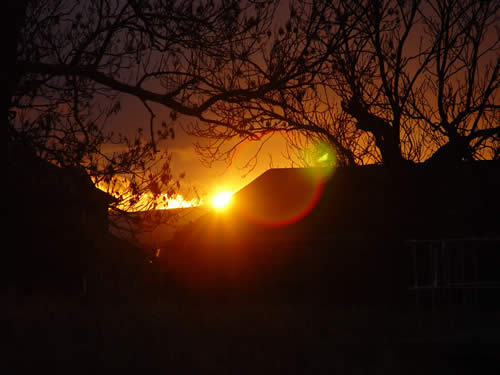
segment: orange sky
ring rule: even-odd
[[[185,172],[184,183],[180,193],[188,200],[194,197],[193,188],[197,190],[205,202],[210,200],[217,191],[224,190],[236,192],[271,167],[271,159],[273,167],[291,167],[291,162],[282,155],[286,153],[285,140],[278,134],[274,135],[265,145],[259,155],[257,163],[254,169],[250,171],[244,167],[259,146],[257,141],[247,143],[244,148],[238,151],[237,155],[230,166],[223,162],[215,163],[209,168],[203,165],[195,151],[193,144],[201,139],[187,135],[178,125],[175,129],[175,140],[169,140],[167,144],[172,156],[172,169],[175,175]],[[120,98],[122,110],[112,119],[111,129],[116,133],[121,132],[133,136],[138,127],[143,128],[145,137],[149,135],[148,131],[150,119],[149,114],[142,104],[137,99],[123,94]],[[287,22],[289,11],[288,1],[281,1],[275,16],[276,22]],[[151,107],[155,110],[157,125],[161,124],[162,119],[169,119],[170,109],[152,104]],[[189,118],[180,116],[178,123],[185,121],[193,121]]]
[[[274,135],[265,145],[259,154],[256,166],[252,171],[244,168],[245,165],[259,147],[259,141],[246,142],[244,146],[239,148],[236,156],[230,166],[223,162],[214,163],[210,168],[203,165],[192,144],[199,139],[186,134],[180,127],[175,127],[175,140],[169,140],[165,143],[172,154],[172,169],[175,175],[185,172],[186,176],[180,193],[188,199],[192,197],[194,187],[206,202],[218,190],[228,190],[234,192],[240,189],[272,166],[277,167],[289,167],[292,163],[282,155],[286,152],[284,139],[278,134]],[[138,127],[142,127],[145,131],[144,136],[148,137],[149,115],[138,100],[129,96],[121,96],[120,100],[123,109],[112,120],[110,129],[116,132],[122,132],[132,136]],[[168,118],[169,109],[159,109],[157,113],[158,125],[162,118]],[[192,121],[187,117],[181,117],[177,122]]]
[[[186,176],[180,193],[188,200],[194,198],[193,187],[197,190],[205,202],[210,200],[217,191],[224,190],[236,192],[272,166],[277,167],[291,167],[291,161],[282,156],[286,153],[285,140],[278,134],[274,135],[272,139],[264,146],[259,155],[255,168],[251,171],[243,168],[259,146],[258,141],[247,142],[245,146],[239,150],[231,165],[221,162],[215,163],[209,168],[203,165],[194,149],[193,143],[199,139],[191,137],[184,133],[180,127],[176,125],[175,129],[176,135],[175,140],[168,140],[168,148],[172,155],[172,169],[175,175],[185,172]],[[135,134],[136,129],[140,127],[144,129],[144,135],[148,137],[149,121],[149,114],[142,104],[135,98],[123,95],[120,99],[122,110],[112,120],[112,130],[116,132],[123,132],[129,135]],[[152,106],[156,113],[157,125],[161,124],[162,119],[169,119],[169,109]],[[277,14],[278,24],[280,18],[287,19],[288,7],[287,1],[283,1]],[[408,42],[409,48],[416,47],[419,32],[411,34],[410,38],[417,38]],[[189,117],[180,117],[176,123],[192,121]],[[494,31],[486,39],[495,38]]]

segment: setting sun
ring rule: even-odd
[[[232,196],[232,193],[227,191],[223,191],[216,194],[213,199],[212,202],[213,207],[217,209],[222,209],[228,205],[231,200]]]

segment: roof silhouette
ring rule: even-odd
[[[182,237],[190,236],[190,232],[197,226],[201,232],[225,230],[224,227],[240,228],[240,235],[259,239],[265,236],[255,236],[255,233],[264,233],[288,240],[284,232],[293,233],[301,231],[307,236],[320,236],[343,233],[381,233],[397,235],[406,238],[498,234],[500,205],[497,195],[500,190],[500,162],[474,162],[447,169],[429,167],[425,165],[414,165],[396,175],[387,167],[376,165],[337,168],[332,175],[327,175],[324,170],[311,168],[284,168],[268,170],[233,195],[232,206],[222,212],[210,212],[194,222],[192,226],[182,231]]]
[[[233,210],[251,220],[258,223],[273,226],[289,224],[302,218],[310,211],[319,198],[326,179],[326,173],[323,169],[307,168],[281,168],[277,169],[269,169],[239,191],[233,195]]]
[[[387,300],[393,300],[395,295],[406,296],[409,261],[405,243],[408,239],[421,238],[477,237],[494,238],[500,235],[500,202],[497,195],[500,190],[500,163],[477,162],[446,169],[417,165],[398,171],[377,165],[339,168],[330,176],[308,169],[277,169],[267,171],[234,195],[232,206],[226,210],[210,212],[182,230],[174,237],[167,251],[161,253],[163,267],[178,284],[202,292],[235,288],[239,294],[244,287],[266,294],[276,290],[324,294],[328,301],[334,295],[340,298],[375,298],[378,302],[382,289]]]

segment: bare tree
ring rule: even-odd
[[[149,193],[154,197],[177,190],[177,182],[171,172],[169,153],[159,153],[160,143],[172,136],[181,116],[186,130],[203,138],[197,148],[208,162],[222,158],[231,158],[238,143],[251,139],[264,139],[278,132],[288,138],[291,152],[300,151],[312,142],[323,141],[335,148],[339,164],[379,162],[389,165],[425,161],[445,161],[499,157],[498,91],[499,81],[499,11],[492,0],[479,2],[468,0],[291,1],[285,19],[274,18],[277,2],[245,1],[186,1],[87,0],[76,3],[62,0],[8,1],[16,26],[13,33],[18,40],[8,46],[5,105],[6,115],[15,132],[8,132],[29,141],[40,156],[61,165],[84,165],[96,180],[114,184],[117,176],[126,177],[124,198],[134,204],[141,193]],[[121,109],[120,95],[131,95],[141,102],[150,119],[147,130],[138,129],[136,136],[107,133],[108,118]],[[114,143],[127,145],[124,152],[109,152],[102,146]],[[156,104],[171,109],[167,119],[157,119]]]
[[[187,131],[198,136],[202,139],[197,145],[200,153],[205,161],[210,162],[218,159],[229,160],[239,145],[247,140],[265,140],[277,132],[287,137],[291,150],[300,150],[308,143],[322,140],[329,143],[335,147],[340,162],[344,164],[354,164],[363,152],[356,154],[352,151],[359,147],[360,132],[341,114],[335,112],[330,89],[325,85],[322,74],[327,67],[329,57],[340,45],[354,33],[353,25],[337,17],[340,5],[327,1],[316,1],[309,3],[299,1],[291,3],[285,20],[278,20],[267,31],[265,38],[261,41],[258,53],[235,55],[233,66],[226,73],[232,80],[230,91],[234,96],[233,100],[219,102],[212,109],[218,121],[193,122],[185,126]],[[356,16],[350,12],[346,17]]]
[[[341,54],[336,56],[336,69],[332,84],[344,100],[342,108],[356,120],[358,128],[372,133],[385,164],[396,164],[403,160],[419,161],[426,160],[451,162],[466,159],[493,157],[486,148],[497,148],[500,128],[497,120],[499,107],[495,102],[500,82],[499,77],[500,60],[498,53],[500,46],[498,37],[499,13],[494,1],[477,2],[468,0],[446,1],[386,1],[360,2],[358,28],[360,32],[356,38],[345,43]]]
[[[500,81],[500,10],[496,1],[486,1],[478,2],[461,0],[452,2],[430,2],[425,6],[433,8],[429,16],[422,12],[422,17],[427,31],[434,41],[430,54],[431,63],[427,69],[422,84],[431,87],[434,95],[434,104],[429,106],[422,90],[415,92],[410,102],[409,114],[418,120],[420,125],[426,130],[443,135],[447,143],[440,143],[436,152],[431,156],[431,160],[467,160],[499,157],[498,152],[500,145],[500,106],[498,100]]]
[[[61,0],[8,1],[8,14],[16,18],[15,41],[8,48],[9,67],[5,78],[8,83],[4,102],[10,135],[30,144],[39,156],[59,165],[80,165],[85,167],[96,181],[113,185],[122,182],[122,200],[133,206],[141,194],[148,193],[155,199],[162,193],[172,194],[178,187],[178,179],[173,176],[170,167],[170,155],[159,144],[174,135],[174,128],[180,114],[205,122],[212,108],[218,101],[233,100],[234,94],[228,93],[227,66],[233,63],[234,54],[253,54],[259,47],[258,41],[267,28],[275,7],[275,3],[256,1],[184,1],[89,0],[77,2]],[[140,100],[151,121],[138,129],[136,135],[114,134],[106,129],[110,117],[121,110],[121,95],[130,95]],[[153,103],[171,109],[169,118],[158,119]],[[119,143],[125,150],[111,152],[104,146]]]
[[[254,90],[242,90],[239,100],[219,103],[214,109],[225,124],[196,122],[188,128],[194,133],[212,141],[199,144],[199,150],[210,160],[220,157],[230,158],[239,143],[246,139],[263,137],[276,132],[287,135],[292,148],[300,149],[321,138],[335,147],[341,164],[381,163],[391,166],[424,161],[449,163],[462,160],[499,158],[500,133],[498,96],[500,63],[499,10],[494,1],[453,0],[408,0],[338,1],[295,1],[290,4],[289,17],[268,34],[268,40],[259,62],[244,56],[240,65],[247,68],[242,74],[258,84]],[[243,83],[245,79],[237,79],[239,71],[231,71],[235,80]],[[224,149],[229,140],[240,139]]]

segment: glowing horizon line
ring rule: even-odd
[[[190,200],[185,200],[182,194],[178,194],[169,197],[166,193],[162,193],[158,197],[154,198],[152,193],[145,193],[140,195],[136,203],[130,206],[126,203],[118,203],[118,208],[130,212],[148,211],[152,209],[159,210],[164,210],[180,208],[184,208],[197,207],[203,205],[204,203],[203,199],[198,199],[194,198]],[[118,192],[110,192],[104,184],[95,184],[96,188],[116,198],[121,198],[121,200],[126,202],[131,196],[130,194],[121,194]],[[156,206],[150,207],[156,203]]]

